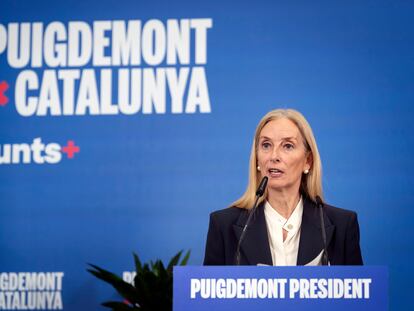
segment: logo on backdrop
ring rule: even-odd
[[[62,291],[62,286],[64,274],[63,272],[4,272],[0,274],[0,310],[63,310]]]
[[[56,164],[61,162],[62,158],[73,159],[80,151],[80,147],[76,145],[74,140],[69,140],[63,145],[54,142],[44,143],[40,137],[32,139],[34,140],[30,143],[24,143],[4,144],[0,145],[0,165],[15,164],[28,164],[32,163],[39,164]]]
[[[5,94],[6,91],[9,87],[8,83],[6,81],[2,81],[1,83],[0,81],[0,106],[3,106],[7,104],[8,102],[8,98]]]
[[[4,109],[11,100],[5,95],[8,87],[14,87],[14,102],[17,113],[23,117],[42,116],[129,115],[141,114],[178,114],[211,113],[211,108],[205,67],[207,63],[207,44],[208,30],[212,28],[212,19],[208,18],[198,19],[169,19],[165,23],[155,18],[147,21],[135,20],[105,20],[91,22],[73,21],[66,23],[56,21],[46,24],[41,22],[0,24],[0,57],[6,58],[9,66],[18,71],[16,81],[3,81],[0,76],[0,109]]]

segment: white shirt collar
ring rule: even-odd
[[[278,227],[281,227],[288,232],[292,234],[296,233],[300,228],[302,219],[303,211],[303,201],[301,196],[299,201],[294,210],[288,219],[285,218],[281,215],[272,207],[267,200],[264,207],[264,212],[267,219],[274,225]]]
[[[288,265],[296,265],[301,231],[300,230],[303,212],[303,202],[301,198],[289,218],[290,219],[286,219],[282,216],[274,209],[272,207],[269,202],[265,202],[264,211],[267,226],[270,248],[272,257],[273,265],[283,266]],[[287,231],[287,235],[285,240],[283,240],[283,229]]]

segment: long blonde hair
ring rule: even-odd
[[[230,205],[233,206],[248,209],[252,208],[254,203],[256,190],[260,182],[261,177],[257,170],[257,150],[260,133],[266,124],[273,120],[284,118],[288,119],[294,123],[298,128],[301,134],[305,146],[306,152],[311,154],[312,160],[311,167],[308,174],[303,174],[302,177],[300,188],[301,193],[309,197],[310,199],[315,201],[316,196],[323,198],[322,187],[322,168],[321,161],[317,146],[316,141],[311,128],[304,116],[298,111],[291,109],[277,109],[269,112],[261,119],[256,129],[251,151],[249,166],[249,180],[247,188],[244,194],[237,200]],[[259,203],[263,201],[267,198],[267,189],[265,193],[259,200]]]

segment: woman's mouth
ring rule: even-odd
[[[268,171],[270,177],[276,178],[282,176],[283,173],[285,173],[281,170],[276,168],[270,168]]]

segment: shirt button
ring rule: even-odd
[[[293,225],[292,224],[288,224],[287,227],[289,230],[293,229]]]

